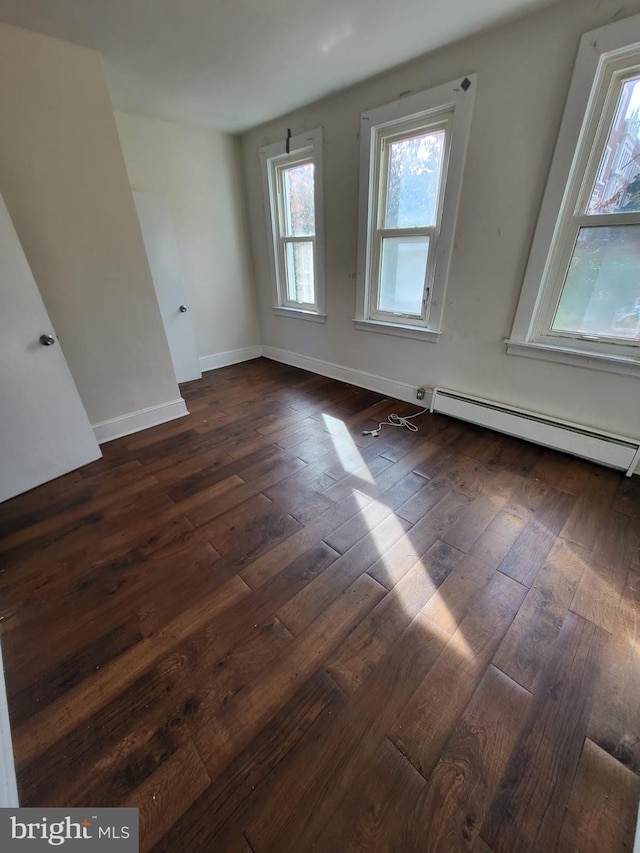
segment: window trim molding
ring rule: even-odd
[[[301,319],[316,322],[325,323],[327,314],[301,308],[297,308],[286,306],[272,305],[271,307],[274,314],[280,316]]]
[[[461,87],[464,77],[420,92],[408,94],[391,103],[370,110],[361,114],[357,275],[355,328],[438,342],[441,333],[447,285],[453,246],[477,83],[477,74],[467,74],[467,78],[471,84],[466,91]],[[370,303],[373,292],[370,282],[376,211],[372,203],[377,194],[381,158],[377,152],[378,140],[395,125],[416,121],[443,118],[450,114],[451,127],[445,178],[441,193],[443,197],[439,239],[436,248],[430,298],[425,322],[413,322],[407,317],[399,317],[397,322],[373,314]]]
[[[416,326],[400,323],[391,323],[374,319],[360,320],[362,319],[353,319],[353,324],[356,329],[365,331],[395,335],[401,337],[409,338],[437,343],[440,339],[442,332],[431,330],[425,327]]]
[[[616,343],[607,338],[600,341],[549,333],[544,322],[549,316],[549,304],[554,286],[552,275],[566,249],[567,240],[561,241],[561,234],[569,230],[570,216],[575,220],[575,203],[584,197],[586,181],[593,170],[591,158],[595,142],[603,132],[606,116],[603,111],[614,78],[624,66],[636,64],[640,55],[640,15],[635,15],[587,33],[582,36],[530,252],[510,337],[505,341],[508,354],[525,356],[627,375],[640,375],[640,346],[627,340]]]
[[[566,346],[559,347],[546,342],[520,341],[511,338],[505,340],[506,348],[508,354],[592,369],[603,372],[640,377],[640,361],[620,355],[613,356],[592,351],[582,351]]]
[[[283,140],[260,148],[263,194],[272,290],[272,311],[280,316],[324,322],[326,317],[324,215],[323,178],[323,138],[321,126],[289,138],[287,151],[287,141]],[[277,201],[275,205],[271,203],[276,197],[276,188],[274,184],[274,172],[279,162],[310,154],[314,167],[314,211],[315,215],[314,258],[314,271],[315,305],[292,305],[286,298],[286,284],[279,279],[278,249],[280,240]]]

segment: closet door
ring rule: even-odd
[[[201,378],[201,374],[190,310],[184,286],[179,255],[169,208],[164,198],[156,193],[135,191],[134,197],[148,260],[177,380],[178,383]]]
[[[80,467],[102,455],[63,354],[3,199],[0,196],[0,502]]]

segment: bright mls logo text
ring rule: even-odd
[[[13,809],[1,808],[0,813],[0,852],[7,853],[23,850],[28,851],[45,850],[66,845],[65,849],[86,853],[95,849],[101,851],[113,850],[119,853],[138,853],[138,810],[133,808],[100,808],[88,810],[73,808],[69,809],[51,808],[36,809],[32,808],[21,808]]]
[[[25,823],[18,821],[15,816],[11,816],[11,840],[46,840],[50,845],[57,846],[64,844],[68,840],[89,840],[96,837],[94,833],[89,831],[93,824],[86,819],[80,823],[73,822],[68,815],[64,820],[49,823],[46,817],[42,818],[41,822],[33,822]],[[118,838],[129,839],[129,827],[118,827],[118,835],[113,834],[113,827],[98,827],[97,838]]]

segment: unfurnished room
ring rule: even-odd
[[[341,0],[0,0],[0,850],[94,849],[148,853],[640,853],[640,0]]]

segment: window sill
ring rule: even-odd
[[[278,306],[272,306],[272,310],[276,315],[280,316],[300,319],[318,323],[324,323],[326,319],[327,315],[323,313],[316,312],[300,309]]]
[[[441,333],[433,330],[409,325],[395,324],[372,320],[354,319],[353,322],[355,328],[361,330],[392,335],[435,343],[439,341]]]
[[[605,372],[631,376],[640,377],[640,360],[628,357],[608,355],[597,353],[589,353],[579,350],[542,343],[516,341],[508,339],[505,342],[508,354],[565,364]]]

